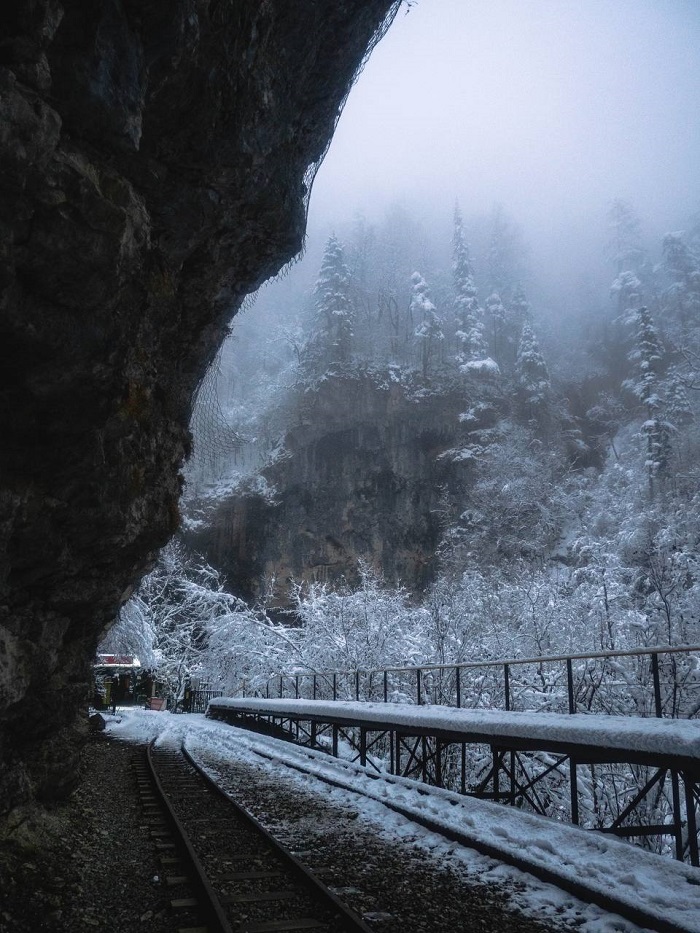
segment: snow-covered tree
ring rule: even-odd
[[[623,316],[630,311],[634,311],[641,304],[642,296],[642,284],[638,276],[632,271],[626,270],[619,273],[616,277],[611,286],[611,297],[617,301],[618,315]]]
[[[531,311],[531,305],[527,298],[526,292],[521,284],[517,284],[509,305],[513,321],[521,327],[524,322],[529,318]]]
[[[99,648],[100,652],[136,654],[142,665],[156,670],[174,702],[182,697],[186,682],[195,676],[208,682],[217,688],[234,693],[263,689],[271,669],[280,668],[303,657],[303,652],[296,643],[294,631],[271,621],[263,608],[251,608],[226,590],[220,574],[201,557],[192,553],[179,540],[173,540],[163,549],[152,572],[144,578],[137,592],[120,611],[119,619]]]
[[[140,594],[135,594],[120,610],[117,620],[100,644],[98,652],[103,654],[130,655],[137,657],[144,668],[155,668],[158,664],[156,653],[157,634],[150,605]]]
[[[487,318],[490,322],[491,338],[493,355],[494,359],[500,364],[504,361],[505,337],[508,316],[506,309],[498,292],[493,292],[485,301]]]
[[[516,361],[520,337],[524,323],[529,318],[530,306],[522,286],[518,284],[514,289],[513,296],[506,307],[499,292],[492,293],[486,300],[486,311],[490,324],[493,355],[498,364],[507,371],[512,371]]]
[[[479,305],[477,289],[475,285],[468,247],[465,241],[461,213],[456,205],[454,219],[453,260],[453,276],[455,296],[454,306],[457,325],[456,336],[459,346],[458,362],[462,365],[472,362],[486,359],[488,355],[483,324],[483,312]]]
[[[671,370],[665,379],[664,390],[668,419],[676,431],[694,421],[694,415],[684,380],[678,370]]]
[[[322,584],[313,584],[306,588],[299,586],[294,589],[296,615],[300,621],[303,644],[303,662],[309,669],[316,670],[334,668],[344,670],[369,669],[408,658],[412,661],[421,659],[420,614],[410,608],[405,590],[385,587],[379,577],[366,563],[359,562],[360,582],[358,588],[343,586],[332,589]]]
[[[650,493],[653,498],[656,478],[665,478],[669,468],[671,452],[670,433],[672,429],[665,416],[665,406],[661,391],[661,371],[664,352],[659,335],[647,306],[641,306],[631,318],[635,326],[633,347],[629,358],[638,364],[636,377],[625,381],[625,387],[632,391],[644,406],[646,417],[642,427],[642,433],[646,440],[646,463]]]
[[[336,236],[332,235],[327,242],[318,279],[314,289],[314,309],[313,331],[305,349],[305,356],[308,367],[317,375],[322,374],[333,364],[346,364],[351,357],[355,324],[355,317],[350,291],[350,274],[344,259],[343,247]]]
[[[412,294],[410,308],[413,319],[419,321],[415,330],[415,336],[419,343],[423,376],[427,379],[438,344],[445,339],[442,327],[442,322],[435,306],[430,298],[427,284],[420,273],[414,272],[411,278],[412,286]]]
[[[539,344],[530,323],[526,320],[523,325],[517,352],[515,371],[516,379],[521,398],[527,411],[533,416],[541,414],[550,397],[551,391],[551,382],[548,368],[540,349]]]
[[[678,340],[681,345],[687,345],[688,341],[697,342],[700,337],[700,260],[685,242],[681,233],[668,233],[662,240],[663,257],[662,268],[667,278],[668,284],[663,296],[663,300],[665,317],[676,323],[678,331]]]
[[[502,363],[508,370],[512,370],[516,362],[519,342],[523,327],[526,321],[530,320],[531,312],[531,307],[522,284],[516,283],[512,297],[500,314],[499,335],[499,351]]]

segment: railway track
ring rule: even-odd
[[[426,790],[412,781],[382,773],[370,771],[354,763],[333,758],[333,774],[320,772],[317,765],[328,760],[324,753],[292,746],[289,752],[279,756],[253,742],[248,743],[249,750],[262,761],[283,766],[331,786],[376,800],[386,807],[429,830],[454,842],[515,867],[563,890],[585,902],[593,903],[609,912],[624,917],[643,928],[661,933],[687,933],[687,928],[648,912],[625,899],[617,897],[614,890],[603,892],[586,884],[584,880],[575,879],[513,854],[506,845],[500,846],[489,845],[457,826],[449,826],[398,802],[393,801],[381,792],[381,784],[411,786],[419,794],[427,794]],[[377,788],[376,793],[369,789],[362,790],[354,779],[364,777]]]
[[[278,841],[261,824],[206,775],[178,744],[149,747],[137,774],[144,813],[151,826],[151,834],[160,854],[164,885],[171,891],[170,906],[177,915],[177,927],[181,933],[272,933],[276,931],[316,930],[320,933],[369,933],[370,928]]]

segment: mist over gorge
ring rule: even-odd
[[[463,17],[458,4],[444,2],[432,17],[418,7],[399,19],[355,88],[314,191],[305,258],[264,290],[237,324],[195,416],[195,456],[187,476],[185,540],[209,559],[232,591],[275,610],[332,591],[360,595],[367,566],[387,588],[401,587],[422,608],[460,604],[445,613],[455,656],[616,647],[697,638],[696,536],[698,187],[698,125],[685,106],[697,92],[697,15],[687,6],[569,4],[525,18],[507,1]],[[454,203],[458,203],[469,271],[460,273],[455,250]],[[421,659],[443,650],[427,637]]]

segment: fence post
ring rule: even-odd
[[[461,670],[458,664],[455,668],[456,690],[456,704],[457,708],[461,708]]]
[[[655,709],[655,715],[658,719],[662,717],[661,693],[660,682],[658,657],[658,653],[651,653],[651,662],[653,681]]]
[[[509,712],[511,708],[510,697],[510,687],[509,664],[504,664],[504,678],[505,700],[505,710]]]
[[[572,714],[576,713],[576,709],[574,691],[573,674],[572,659],[568,657],[566,662],[567,668],[567,676],[568,698],[569,713]]]
[[[578,826],[579,822],[578,790],[577,773],[577,768],[576,761],[570,757],[569,760],[570,784],[571,798],[571,815],[572,823]]]
[[[698,845],[695,796],[693,792],[694,782],[693,775],[685,771],[682,775],[685,791],[687,830],[688,844],[690,859],[690,864],[695,867],[700,867],[700,854],[698,849]]]
[[[383,676],[383,683],[384,703],[388,702],[388,672],[384,669]]]
[[[679,862],[684,860],[683,824],[680,803],[679,774],[676,770],[671,772],[672,786],[672,795],[674,820],[675,842],[676,858]]]
[[[419,667],[416,672],[416,687],[417,705],[422,705],[422,700],[421,689],[422,671]]]

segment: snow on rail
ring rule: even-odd
[[[340,721],[355,725],[391,724],[402,729],[432,729],[455,734],[456,742],[464,734],[498,739],[513,738],[591,746],[621,753],[632,751],[657,756],[673,756],[700,761],[700,721],[612,716],[580,713],[570,714],[535,712],[460,709],[442,706],[346,701],[317,701],[300,699],[218,698],[210,702],[210,709],[227,709],[272,715],[310,716],[317,720]]]

